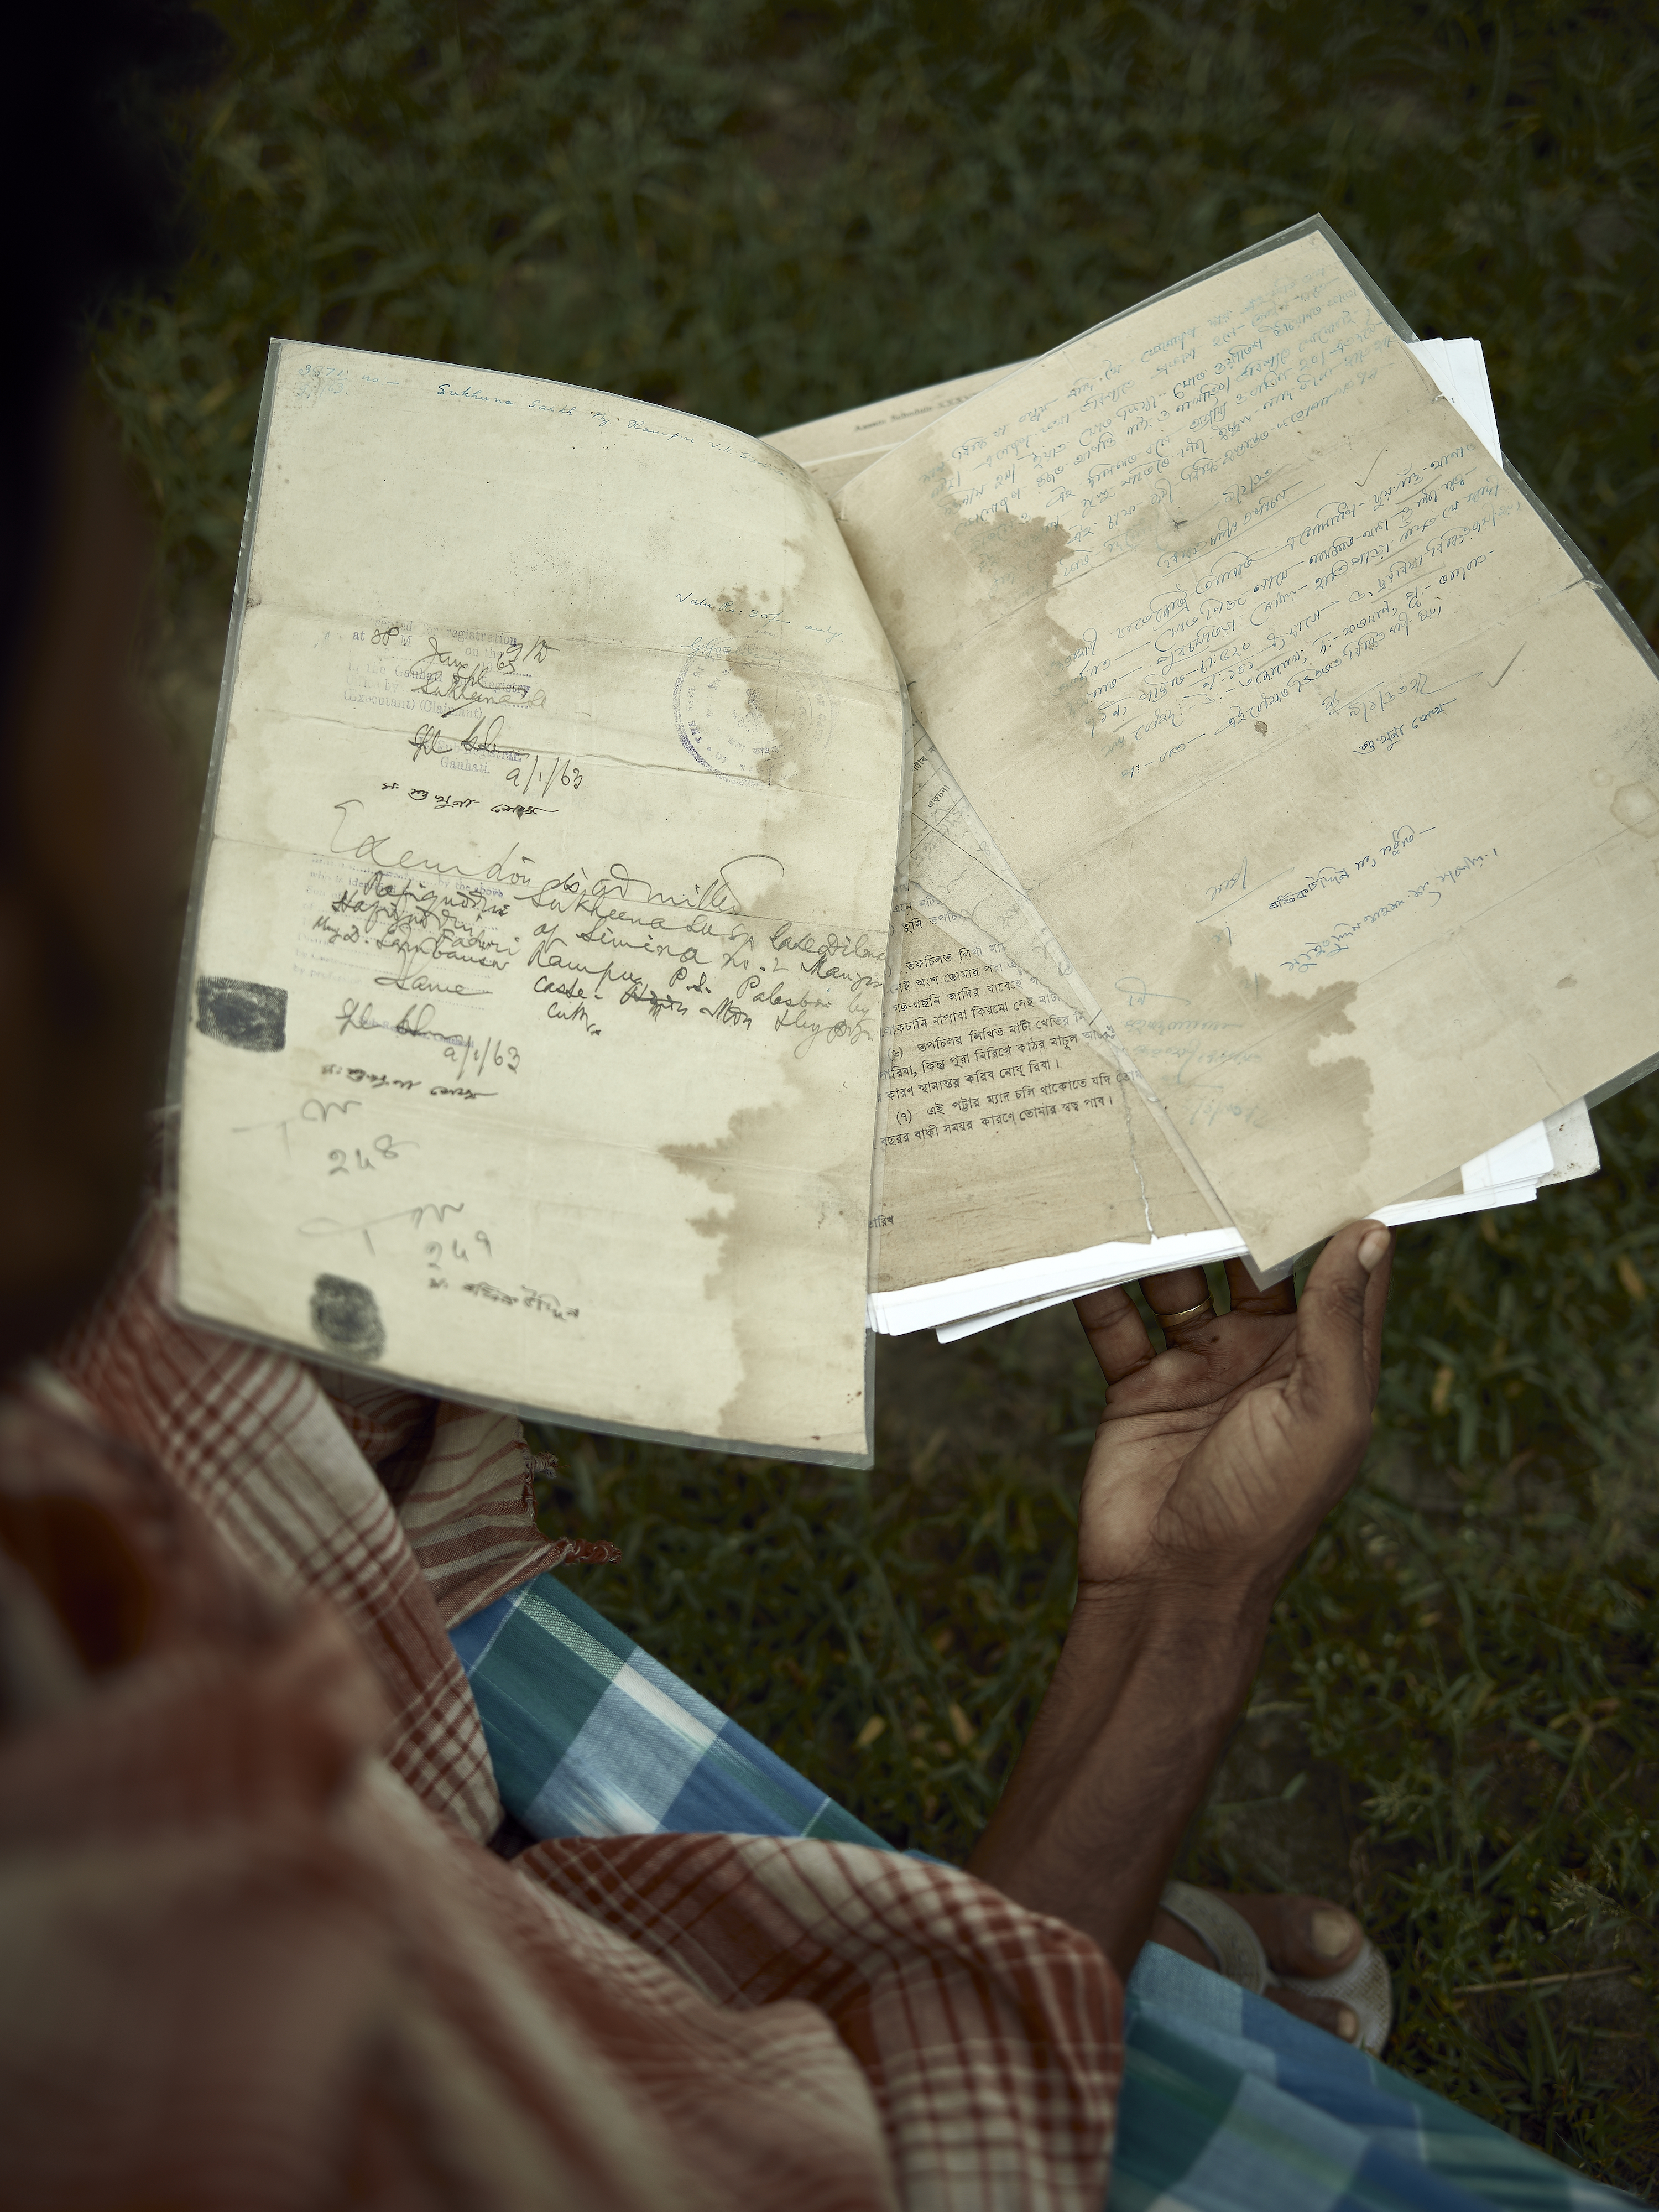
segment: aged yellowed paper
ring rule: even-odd
[[[891,658],[823,499],[793,463],[739,434],[668,411],[532,380],[307,345],[283,345],[275,362],[199,913],[182,1073],[181,1303],[204,1318],[446,1391],[577,1419],[809,1456],[862,1456],[866,1448],[865,1294],[882,995],[905,765],[902,693]]]
[[[1659,683],[1645,654],[1545,521],[1469,432],[1324,236],[1307,232],[1093,331],[993,385],[853,479],[838,497],[843,531],[910,684],[913,709],[1132,1059],[1120,1017],[1133,1011],[1207,1041],[1200,1055],[1134,1060],[1262,1266],[1273,1265],[1349,1217],[1390,1202],[1605,1080],[1659,1046],[1659,1000],[1632,983],[1659,959]]]
[[[902,975],[894,1011],[884,1096],[880,1237],[873,1289],[883,1292],[1111,1242],[1136,1243],[1214,1227],[1214,1221],[1127,1075],[1064,1021],[914,909],[904,920]]]
[[[798,463],[829,497],[877,459],[1012,372],[1006,365],[977,372],[766,434],[766,442]]]

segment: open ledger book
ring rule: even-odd
[[[1516,1200],[1596,1163],[1583,1103],[1659,1050],[1659,663],[1498,451],[1477,348],[1423,347],[1316,218],[1031,362],[759,441],[672,411],[531,379],[282,342],[268,370],[174,1042],[179,1305],[194,1316],[327,1361],[559,1421],[784,1455],[866,1463],[871,1438],[867,1327],[960,1329],[1150,1269],[1239,1253],[1262,1275],[1357,1213],[1401,1219]]]

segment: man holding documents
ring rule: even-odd
[[[28,1358],[104,1267],[137,1128],[115,1106],[141,1089],[142,945],[161,902],[113,808],[69,848],[52,835],[62,796],[122,767],[120,654],[76,663],[74,684],[50,680],[76,635],[130,634],[138,544],[98,434],[59,408],[47,520],[56,538],[10,696],[4,1018],[24,1071],[8,1092],[14,1190],[51,1190],[52,1209],[7,1251],[8,1389],[0,1413],[0,1616],[3,1620],[0,2096],[13,2195],[27,2204],[1099,2204],[1114,2170],[1140,2200],[1206,2205],[1248,2144],[1278,2205],[1346,2203],[1362,2172],[1394,2202],[1503,2203],[1532,2155],[1316,2030],[1146,1941],[1174,1851],[1249,1682],[1278,1583],[1360,1462],[1376,1382],[1389,1236],[1362,1221],[1330,1240],[1300,1308],[1233,1272],[1234,1310],[1216,1317],[1199,1273],[1148,1280],[1166,1346],[1156,1351],[1122,1291],[1083,1302],[1109,1395],[1082,1498],[1079,1603],[1060,1668],[969,1873],[860,1844],[772,1833],[562,1832],[505,1863],[489,1844],[513,1778],[493,1768],[457,1655],[471,1621],[532,1586],[550,1555],[530,1520],[516,1423],[318,1370],[182,1321],[167,1304],[171,1230],[151,1212],[112,1279],[49,1358]],[[1309,1983],[1353,1950],[1358,1931],[1259,1904],[1273,1965]],[[66,1148],[45,1106],[94,1047],[114,1105]],[[88,982],[72,1026],[49,985],[67,967]]]
[[[363,1208],[331,1197],[298,1227],[325,1251],[270,1289],[313,1329],[307,1356],[182,1311],[173,1211],[137,1194],[168,934],[160,766],[125,694],[147,555],[106,436],[74,395],[81,311],[134,249],[111,225],[112,179],[90,165],[40,267],[21,272],[45,330],[0,430],[14,500],[0,771],[0,1006],[7,1235],[0,1247],[0,2197],[32,2212],[181,2207],[804,2208],[1172,2206],[1468,2206],[1601,2198],[1354,2048],[1361,2009],[1316,1994],[1359,1953],[1359,1929],[1315,1900],[1244,1900],[1243,1933],[1164,1881],[1255,1668],[1274,1592],[1363,1457],[1377,1379],[1391,1234],[1370,1218],[1338,1228],[1296,1302],[1233,1265],[1231,1310],[1217,1316],[1197,1271],[1147,1275],[1159,1346],[1121,1288],[1080,1302],[1108,1391],[1080,1500],[1078,1605],[1060,1662],[1006,1794],[967,1871],[895,1853],[826,1806],[789,1816],[802,1784],[561,1595],[533,1516],[520,1425],[465,1372],[480,1407],[421,1395],[378,1367],[390,1325],[453,1352],[443,1288],[501,1272],[472,1225],[394,1267]],[[249,1199],[287,1174],[235,1150],[246,1134],[291,1162],[313,1127],[264,1072],[290,1046],[287,988],[234,969],[195,978],[191,1035],[218,1105],[210,1166]],[[757,848],[674,907],[641,960],[697,969],[697,942],[738,948],[775,881]],[[754,1293],[787,1244],[766,1221],[722,1290],[738,1433],[793,1418],[777,1366],[759,1372]],[[874,1049],[866,945],[799,951],[822,968],[811,1050]],[[500,1291],[453,1300],[503,1373],[588,1301]],[[550,875],[526,895],[546,998],[562,1018],[592,988]],[[603,1690],[606,1727],[563,1733],[552,1664],[515,1634],[538,1611]],[[424,1130],[514,1067],[481,1027],[426,1097]],[[724,1176],[754,1125],[653,1167],[743,1212],[755,1190]],[[428,920],[474,954],[503,922],[445,860]],[[463,1034],[384,1018],[355,998],[341,1053],[435,1052]],[[235,834],[275,912],[284,877],[253,778]],[[818,1064],[756,1113],[803,1098],[826,1129],[848,1109]],[[592,1387],[623,1404],[631,1384],[617,1338],[582,1352]],[[391,833],[348,816],[354,866],[377,877]],[[856,1437],[863,1412],[830,1404],[844,1343],[815,1375],[811,1399]],[[225,1291],[233,1246],[208,1229],[195,1279]],[[805,676],[780,744],[811,741],[816,693]],[[690,1818],[752,1784],[754,1820]],[[538,1726],[560,1748],[550,1777],[517,1755]],[[232,1121],[246,1091],[267,1094],[268,1125]],[[45,159],[18,118],[6,158]],[[433,652],[436,691],[474,680]],[[54,104],[51,126],[78,154],[75,113]],[[1269,1966],[1291,1984],[1276,2006],[1255,1995]],[[860,1220],[824,1232],[861,1255]],[[640,902],[645,873],[606,879]],[[478,781],[506,771],[485,739]],[[524,1732],[498,1724],[510,1688]]]

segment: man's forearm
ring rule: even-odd
[[[1066,1920],[1092,1936],[1126,1974],[1142,1946],[1173,1857],[1253,1680],[1265,1637],[1268,1605],[1259,1593],[1140,1595],[1085,1585],[1051,1686],[1002,1799],[969,1862],[970,1869],[1024,1904]]]

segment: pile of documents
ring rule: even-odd
[[[180,1304],[204,1321],[324,1360],[574,1425],[855,1464],[870,1450],[869,1332],[934,1328],[946,1339],[1147,1271],[1240,1255],[1263,1280],[1358,1214],[1402,1224],[1522,1200],[1597,1164],[1586,1107],[1659,1054],[1659,665],[1613,599],[1503,458],[1478,343],[1419,340],[1317,218],[1041,356],[756,441],[680,414],[538,380],[303,344],[272,348],[173,1054]]]

